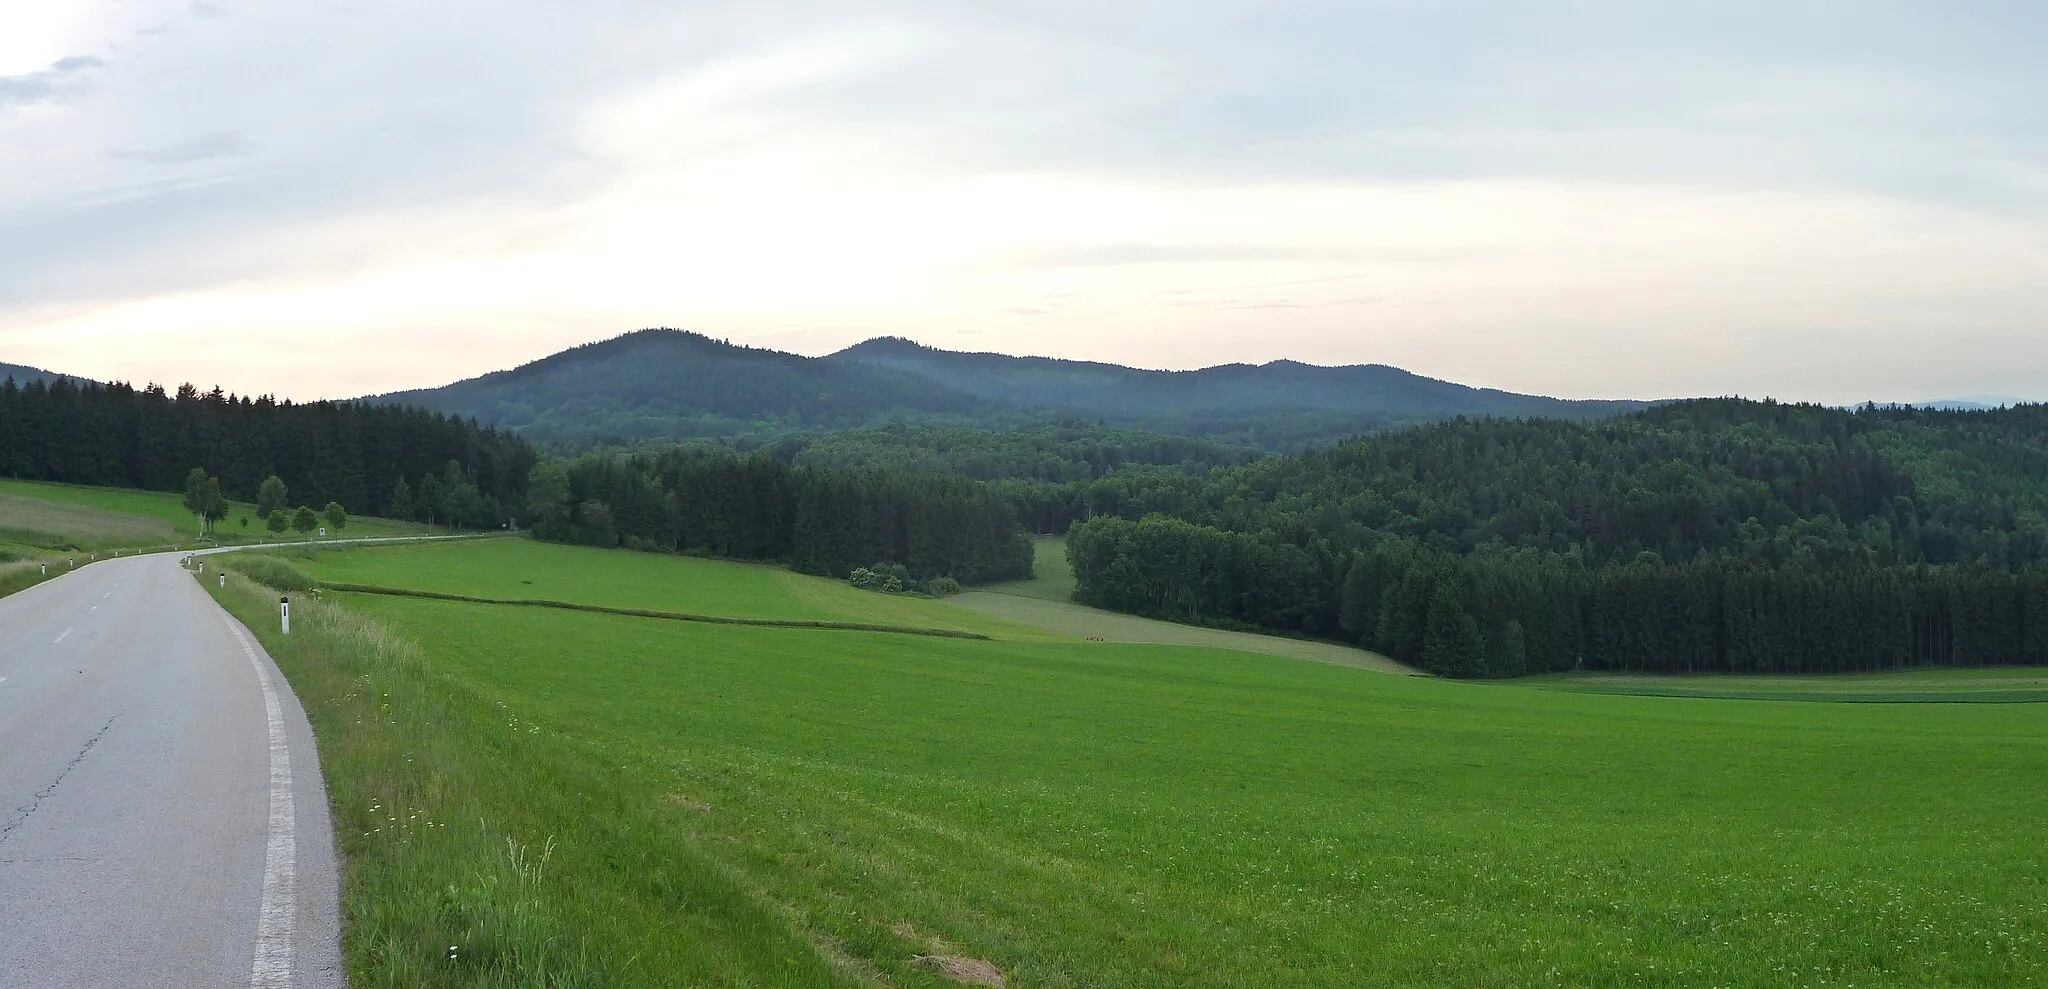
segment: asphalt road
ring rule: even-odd
[[[317,756],[303,711],[255,637],[220,610],[170,554],[99,562],[0,600],[0,987],[307,987],[340,987],[338,898],[331,826]]]

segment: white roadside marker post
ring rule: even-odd
[[[290,615],[289,600],[288,595],[280,598],[281,622],[282,634],[289,635],[290,629]]]
[[[226,577],[224,572],[219,574],[219,586],[223,591],[225,587]]]

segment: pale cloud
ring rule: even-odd
[[[947,345],[1182,367],[1232,360],[1390,363],[1473,383],[1583,397],[1744,392],[1841,401],[1983,392],[2048,397],[2048,136],[2042,70],[2013,33],[2044,25],[2031,8],[1885,8],[1846,25],[1815,9],[1730,5],[1537,15],[1476,7],[1342,4],[1287,13],[1238,4],[796,7],[354,3],[172,5],[49,29],[29,69],[1,79],[0,139],[0,185],[0,358],[111,378],[196,380],[310,398],[438,384],[644,325],[671,325],[815,354],[884,332]],[[28,57],[0,45],[0,67]]]

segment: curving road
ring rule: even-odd
[[[104,561],[0,600],[0,988],[72,987],[340,987],[337,879],[327,804],[313,741],[300,706],[252,634],[221,611],[170,554]]]

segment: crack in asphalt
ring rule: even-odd
[[[20,826],[32,816],[44,800],[53,795],[66,778],[85,758],[90,751],[111,728],[119,715],[115,715],[85,743],[77,755],[72,758],[48,786],[34,794],[28,806],[16,808],[16,816],[0,829],[0,844],[4,844]]]

